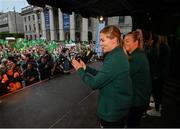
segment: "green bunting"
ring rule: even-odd
[[[52,52],[56,47],[57,49],[57,43],[54,41],[50,41],[46,47],[46,48],[48,52]]]
[[[8,41],[3,39],[0,39],[0,45],[7,45],[8,43]]]
[[[22,51],[34,46],[38,46],[45,47],[46,45],[44,40],[43,39],[33,40],[29,40],[23,39],[25,40],[19,39],[17,39],[17,40],[13,47],[17,50]]]

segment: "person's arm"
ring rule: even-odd
[[[130,76],[132,77],[138,73],[141,68],[141,64],[142,60],[141,56],[135,55],[134,56],[133,54],[132,59],[130,62]]]
[[[89,73],[94,76],[99,72],[97,70],[92,68],[88,66],[87,65],[85,71]]]
[[[77,71],[78,75],[80,76],[84,83],[88,85],[90,88],[95,89],[99,89],[105,86],[107,86],[107,84],[109,84],[117,75],[116,71],[114,71],[113,65],[115,65],[113,64],[117,62],[111,61],[110,60],[105,62],[104,61],[103,68],[96,74],[97,75],[93,77],[88,74],[87,73],[83,68],[79,68]]]
[[[95,69],[88,66],[86,66],[86,64],[81,60],[80,59],[80,63],[85,70],[85,71],[94,76],[99,72]]]
[[[37,78],[33,77],[32,77],[28,80],[31,82],[32,82]]]

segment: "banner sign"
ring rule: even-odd
[[[65,13],[63,13],[63,26],[65,31],[69,31],[70,27],[70,18],[69,14]]]
[[[49,10],[44,10],[45,24],[46,31],[49,31],[50,29],[50,21],[49,14]]]

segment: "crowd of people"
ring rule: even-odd
[[[68,48],[58,44],[56,48],[49,52],[41,46],[36,45],[22,51],[18,51],[4,45],[0,45],[0,56],[1,60],[0,69],[0,93],[1,95],[18,89],[23,87],[23,85],[27,86],[42,80],[51,78],[51,76],[61,73],[69,73],[69,70],[74,67],[81,79],[93,90],[98,89],[99,93],[97,111],[97,115],[100,121],[101,127],[133,127],[135,128],[140,127],[141,119],[144,113],[153,116],[161,116],[161,107],[162,89],[164,82],[167,78],[169,73],[171,52],[168,42],[167,37],[163,35],[157,35],[150,32],[146,33],[146,35],[139,29],[125,34],[122,40],[120,31],[116,26],[112,25],[104,27],[100,32],[100,46],[104,55],[103,58],[103,67],[98,71],[86,65],[86,63],[90,61],[95,53],[94,44],[92,43],[88,44],[88,47],[83,48],[81,44]],[[155,107],[149,111],[148,108],[152,100],[155,103]]]
[[[49,79],[55,75],[60,74],[70,73],[71,68],[72,70],[71,59],[75,56],[80,56],[86,63],[90,60],[93,55],[94,57],[94,46],[96,46],[92,43],[84,44],[80,43],[72,46],[67,46],[58,42],[55,47],[49,51],[48,52],[48,47],[47,47],[40,45],[35,44],[25,48],[26,49],[16,49],[9,44],[7,43],[5,44],[0,44],[0,95],[4,95],[5,94],[19,89],[25,87],[23,86],[28,86],[42,80]]]

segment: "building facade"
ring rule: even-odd
[[[23,25],[23,20],[21,15],[17,12],[9,11],[10,12],[2,13],[0,15],[0,32],[16,33],[22,33],[24,32]]]
[[[28,6],[24,8],[22,8],[22,12],[21,13],[23,17],[24,28],[25,38],[30,39],[36,39],[40,38],[48,40],[51,40],[62,41],[70,39],[73,41],[87,41],[91,40],[96,41],[96,29],[99,22],[98,18],[84,18],[79,14],[72,12],[72,14],[67,14],[62,12],[60,8],[54,8],[48,5],[44,8],[32,6]],[[111,25],[111,24],[115,25],[119,27],[122,33],[125,33],[131,31],[132,27],[132,20],[130,16],[118,16],[116,17],[106,18],[106,25]]]
[[[35,13],[34,11],[34,7],[32,6],[28,6],[23,8],[22,9],[21,14],[23,18],[23,23],[24,33],[24,37],[27,39],[37,39],[41,37],[41,36],[40,29],[41,31],[40,24],[41,24],[40,17],[39,13]]]
[[[114,25],[118,26],[122,34],[123,35],[127,33],[128,32],[132,31],[132,20],[131,16],[114,16],[116,17],[112,17],[108,18],[107,24],[110,25]]]

